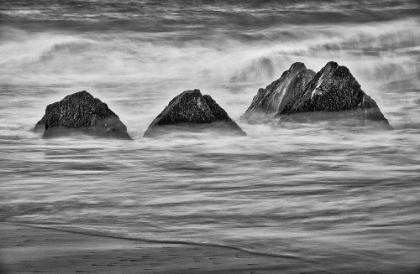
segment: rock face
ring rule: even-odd
[[[199,132],[208,130],[213,131],[219,131],[225,134],[242,135],[246,135],[240,128],[216,102],[208,95],[203,96],[199,90],[195,89],[196,90],[188,90],[183,92],[179,95],[172,99],[162,112],[155,118],[148,128],[144,135],[146,137],[153,137],[168,133],[175,131],[194,131]]]
[[[313,115],[313,112],[337,112],[337,116],[343,117],[347,114],[347,118],[357,121],[364,125],[372,121],[380,122],[383,126],[391,128],[387,120],[382,113],[375,101],[362,91],[360,85],[345,66],[340,66],[335,62],[328,62],[325,67],[320,70],[306,86],[303,92],[298,93],[284,108],[280,110],[276,116],[289,119],[283,115],[289,115],[302,114],[295,116],[304,120],[309,121],[313,118],[321,118],[323,114]]]
[[[100,100],[94,97],[86,91],[82,91],[66,96],[63,100],[54,103],[47,106],[45,114],[42,118],[36,125],[34,131],[44,131],[43,138],[61,137],[76,134],[86,134],[100,137],[126,139],[131,139],[127,132],[127,127],[122,123],[117,115],[113,111],[109,109],[107,105]]]
[[[306,68],[304,64],[296,61],[290,68],[290,69],[284,72],[279,79],[273,82],[264,89],[259,89],[251,104],[245,113],[241,118],[250,122],[257,121],[263,119],[271,114],[273,115],[283,111],[284,107],[290,103],[294,98],[302,94],[306,85],[314,76],[315,72]]]

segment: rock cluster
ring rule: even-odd
[[[329,62],[316,74],[309,70],[301,63],[294,63],[289,70],[284,72],[280,79],[274,82],[264,90],[261,88],[243,117],[250,122],[253,122],[254,113],[263,113],[268,114],[276,112],[274,116],[282,121],[313,121],[321,119],[326,119],[337,118],[343,121],[343,119],[357,125],[365,125],[375,123],[387,128],[391,128],[387,120],[382,113],[375,101],[364,92],[357,81],[345,66],[340,66],[335,62]],[[278,87],[287,87],[282,89]]]
[[[317,73],[307,68],[303,63],[297,62],[281,75],[279,79],[273,82],[264,89],[260,89],[242,118],[250,123],[260,122],[267,118],[279,118],[280,122],[288,121],[309,122],[323,120],[333,120],[347,123],[351,125],[378,125],[382,128],[392,129],[375,101],[364,92],[357,81],[345,66],[340,66],[335,62],[329,62]],[[92,135],[98,137],[130,139],[126,127],[115,113],[103,102],[85,91],[81,91],[67,96],[60,101],[47,106],[45,114],[35,127],[35,131],[43,131],[43,138],[48,138],[80,134]],[[144,134],[145,137],[154,137],[176,131],[201,132],[211,131],[226,135],[247,135],[209,95],[202,95],[199,89],[185,91],[173,98],[160,114],[154,119]]]
[[[76,134],[85,134],[100,137],[126,139],[131,139],[127,131],[127,127],[122,123],[117,115],[113,111],[109,109],[107,105],[100,100],[94,97],[89,93],[85,91],[81,91],[67,96],[60,101],[49,105],[46,108],[45,114],[35,127],[35,131],[43,131],[43,138],[49,138],[66,136]]]

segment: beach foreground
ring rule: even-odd
[[[309,269],[302,262],[289,258],[273,257],[260,255],[223,247],[182,244],[148,242],[139,240],[121,239],[77,233],[10,223],[0,223],[0,237],[2,273],[280,273],[307,273]]]

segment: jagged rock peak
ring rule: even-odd
[[[193,128],[196,124],[209,125],[217,124],[225,129],[227,129],[240,135],[246,135],[239,127],[217,103],[208,95],[202,95],[199,89],[185,91],[173,98],[165,108],[152,122],[144,135],[146,137],[153,137],[159,135],[168,133],[175,129],[179,130],[181,127],[174,128],[174,127],[169,128],[163,126],[182,126],[182,131],[183,130],[197,129],[198,127]]]
[[[44,131],[43,137],[48,138],[66,136],[74,134],[84,134],[93,135],[99,137],[103,137],[127,139],[131,139],[127,132],[126,126],[122,123],[117,115],[113,111],[108,108],[107,104],[103,103],[100,99],[94,98],[91,94],[86,91],[81,91],[64,97],[61,101],[48,105],[46,108],[45,114],[35,127],[35,131]]]
[[[304,63],[298,62],[294,62],[296,63],[293,63],[287,72],[291,73],[295,72],[299,72],[307,69]]]
[[[300,62],[294,62],[288,70],[284,71],[280,78],[273,82],[264,89],[260,88],[257,93],[248,109],[242,117],[242,119],[247,120],[248,122],[266,117],[267,115],[279,113],[286,105],[298,95],[302,93],[307,83],[312,79],[315,74],[315,72],[306,68],[304,64]]]

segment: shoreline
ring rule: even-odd
[[[300,273],[313,272],[306,263],[293,258],[265,255],[249,252],[232,247],[226,247],[209,244],[196,244],[180,242],[149,241],[137,239],[118,238],[111,236],[90,235],[85,233],[65,231],[58,229],[32,226],[18,223],[0,222],[0,274],[9,273],[280,273]]]

